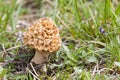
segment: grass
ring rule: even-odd
[[[35,7],[31,7],[31,4],[25,4],[28,6],[25,6],[20,3],[18,4],[15,0],[11,0],[10,2],[0,0],[0,55],[0,64],[1,62],[0,71],[0,77],[6,79],[4,78],[15,80],[37,80],[38,78],[41,80],[54,80],[52,79],[59,80],[119,80],[120,75],[120,52],[119,48],[120,42],[120,15],[119,17],[120,11],[120,5],[114,2],[114,0],[110,1],[110,0],[63,0],[43,1],[41,1],[37,0],[33,1]],[[27,58],[33,56],[32,54],[30,55],[29,53],[34,53],[31,49],[24,47],[22,47],[22,43],[20,41],[16,42],[18,38],[16,35],[19,31],[23,31],[24,33],[24,29],[18,29],[15,27],[19,24],[17,24],[17,21],[21,20],[21,16],[25,17],[24,16],[26,15],[30,16],[31,13],[33,16],[31,19],[30,18],[26,18],[26,19],[35,20],[35,16],[40,17],[52,17],[60,29],[61,36],[62,40],[62,46],[60,50],[55,54],[51,56],[50,56],[49,60],[43,67],[39,67],[38,71],[36,70],[37,74],[33,71],[35,67],[34,68],[34,65],[32,69],[28,67],[30,58],[29,59]],[[30,10],[28,10],[28,7],[30,7]],[[8,50],[10,51],[5,51]],[[44,70],[39,70],[42,69]]]

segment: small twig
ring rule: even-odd
[[[4,53],[6,53],[5,46],[4,48],[4,44],[2,44],[2,46]]]
[[[53,75],[52,80],[56,80],[56,76],[54,76]]]
[[[5,50],[6,52],[12,50],[20,47],[24,45],[17,45],[19,46],[15,46]],[[0,52],[0,53],[4,53],[4,50]]]
[[[100,74],[101,72],[106,70],[113,71],[112,69],[108,68],[102,68],[101,71],[100,69],[98,73]]]
[[[94,76],[97,68],[97,64],[94,68],[94,69],[92,73],[93,77]]]
[[[6,54],[6,51],[4,45],[5,44],[2,44],[3,52],[3,54],[1,56],[2,58],[5,52]]]
[[[87,43],[91,43],[98,44],[105,47],[106,45],[107,44],[97,41],[90,41]]]
[[[40,80],[37,76],[32,73],[28,68],[26,68],[27,72],[28,70],[30,74],[31,73],[34,77],[35,78],[39,80]]]
[[[98,72],[99,68],[99,65],[98,62],[96,66],[98,67],[96,68]]]
[[[39,76],[35,70],[31,62],[30,65],[34,72],[36,76]]]

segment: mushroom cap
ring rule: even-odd
[[[59,30],[55,24],[52,20],[53,19],[47,18],[41,18],[37,20],[32,24],[32,26],[28,28],[29,29],[25,32],[24,37],[24,45],[27,45],[41,52],[42,51],[52,52],[56,52],[60,47],[61,45],[61,41],[59,33]]]

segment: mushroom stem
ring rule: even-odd
[[[48,58],[49,54],[49,52],[44,52],[46,51],[41,52],[37,50],[36,50],[35,54],[31,61],[32,62],[36,63],[37,64],[41,64],[45,62]]]

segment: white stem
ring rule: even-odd
[[[49,53],[44,51],[45,52],[41,52],[36,50],[36,52],[34,56],[31,61],[32,62],[36,63],[37,64],[42,64],[43,63],[48,59]]]

